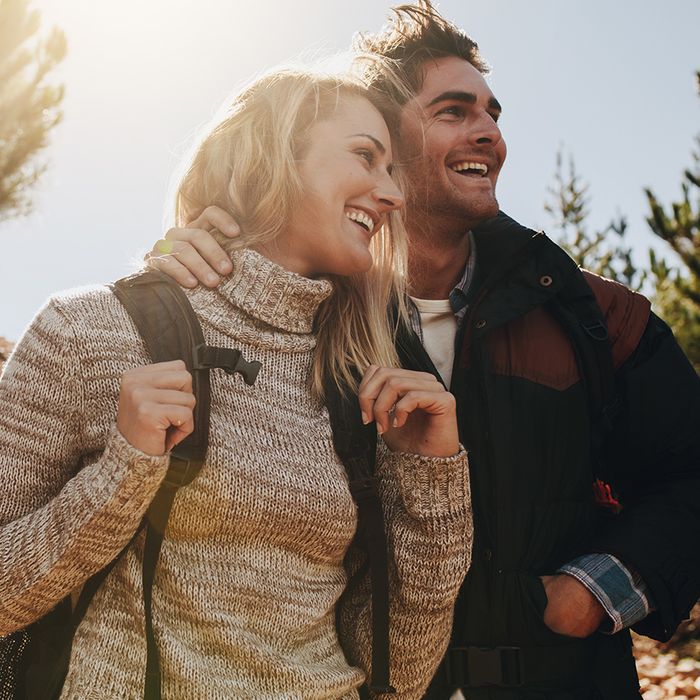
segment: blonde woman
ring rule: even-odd
[[[420,698],[447,645],[454,599],[469,565],[472,535],[467,460],[458,443],[453,397],[431,376],[398,369],[386,299],[400,299],[401,230],[394,218],[403,198],[391,175],[392,148],[383,105],[353,82],[301,72],[279,72],[257,81],[234,100],[227,115],[203,139],[177,191],[177,221],[190,221],[212,203],[233,215],[246,231],[230,250],[233,271],[216,290],[201,288],[187,292],[210,345],[238,348],[263,366],[255,386],[246,386],[238,376],[213,373],[209,452],[200,476],[179,494],[169,519],[153,590],[153,613],[165,698],[355,698],[368,677],[371,654],[370,595],[362,583],[337,607],[350,576],[364,556],[352,546],[358,519],[343,466],[334,451],[322,387],[329,380],[358,393],[365,422],[375,421],[379,435],[377,473],[390,551],[391,679],[399,698]],[[192,379],[180,361],[152,364],[125,310],[106,287],[76,290],[53,297],[35,318],[7,364],[0,388],[0,634],[9,634],[39,618],[108,563],[133,536],[168,467],[168,451],[192,431]],[[138,536],[98,591],[76,633],[62,699],[143,697],[146,652],[141,581],[142,538]]]

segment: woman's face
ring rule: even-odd
[[[298,165],[303,191],[302,199],[292,214],[288,225],[274,242],[265,246],[264,252],[286,268],[308,277],[314,277],[325,274],[348,275],[369,270],[373,262],[369,249],[370,240],[385,220],[388,213],[402,205],[403,197],[390,175],[392,159],[390,136],[384,119],[373,105],[362,96],[341,97],[336,111],[326,119],[312,125],[301,161]]]

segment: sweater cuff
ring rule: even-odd
[[[637,573],[629,570],[615,556],[605,553],[583,555],[559,568],[557,573],[563,573],[574,577],[592,593],[603,607],[608,618],[601,624],[600,631],[607,634],[614,634],[636,623],[648,615],[654,608],[650,593],[645,583]]]
[[[111,482],[107,489],[119,494],[119,500],[126,504],[133,498],[137,501],[145,499],[148,503],[166,475],[170,459],[169,454],[156,456],[147,454],[130,444],[114,424],[107,439],[99,470],[105,479]]]
[[[380,449],[387,452],[379,462],[388,477],[396,481],[406,510],[411,516],[420,519],[437,519],[462,514],[470,502],[469,466],[466,451],[461,445],[458,453],[450,457],[434,457],[389,451],[381,440]]]

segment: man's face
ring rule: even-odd
[[[461,222],[465,230],[497,214],[498,208],[495,192],[497,178],[506,156],[506,146],[496,122],[502,109],[479,71],[466,61],[457,57],[446,57],[424,64],[424,80],[420,92],[403,107],[401,114],[400,137],[400,159],[405,168],[407,181],[407,210],[410,228],[412,213],[423,219]]]

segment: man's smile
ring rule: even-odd
[[[476,175],[480,177],[485,177],[488,173],[489,167],[484,163],[473,161],[461,161],[456,163],[449,165],[450,169],[462,175]]]

